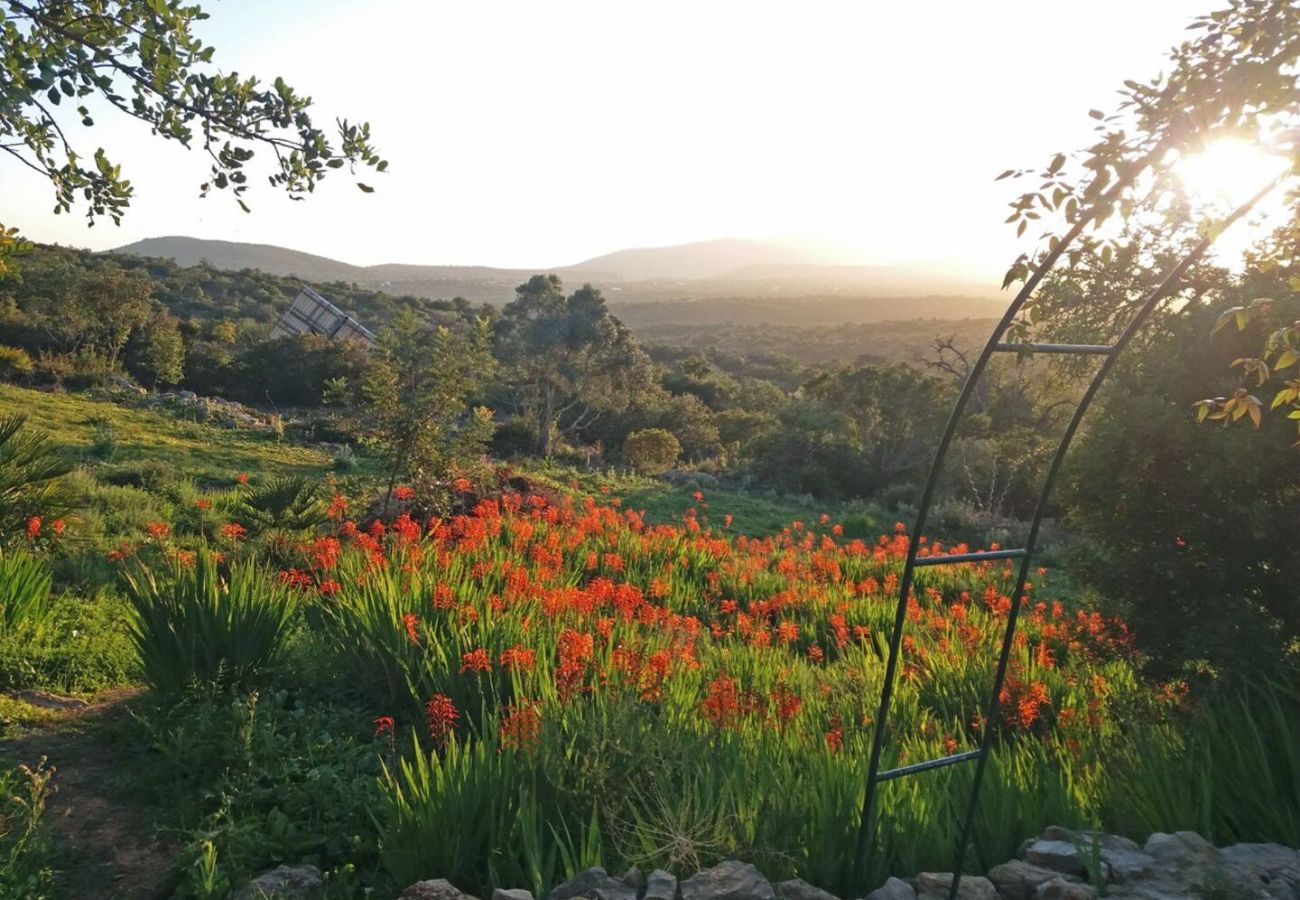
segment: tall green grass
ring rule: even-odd
[[[52,578],[50,570],[44,561],[22,550],[0,553],[0,636],[14,635],[21,630],[29,635],[42,633],[52,617],[50,597]]]
[[[233,565],[225,573],[213,554],[201,551],[190,566],[176,562],[161,576],[143,566],[126,573],[127,594],[136,615],[131,632],[146,682],[158,692],[174,693],[199,684],[235,685],[245,683],[278,658],[296,605],[290,591],[275,578],[251,562]]]

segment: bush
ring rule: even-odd
[[[189,567],[176,562],[161,582],[150,569],[141,567],[126,574],[129,598],[136,614],[131,633],[147,683],[162,693],[175,693],[196,684],[235,685],[249,682],[257,673],[276,660],[282,649],[288,624],[295,607],[294,598],[284,585],[249,563],[232,566],[224,578],[213,554],[203,551]]]
[[[24,380],[32,375],[35,369],[35,365],[29,354],[23,349],[4,345],[0,345],[0,380],[7,380],[11,381]]]
[[[648,475],[656,475],[672,467],[681,453],[681,445],[675,436],[667,430],[659,428],[649,428],[633,432],[625,440],[623,451],[626,460],[637,472]]]
[[[136,736],[153,761],[147,788],[159,802],[175,810],[182,846],[176,862],[187,878],[176,894],[181,897],[219,897],[227,894],[204,889],[215,884],[235,885],[284,861],[314,863],[327,874],[330,898],[370,896],[357,883],[378,869],[376,832],[371,812],[378,806],[379,750],[384,744],[373,739],[370,718],[363,710],[329,703],[307,703],[285,692],[229,696],[204,694],[142,708],[133,721],[143,733]],[[384,885],[374,896],[395,896],[393,885]]]
[[[355,451],[351,445],[345,443],[334,455],[332,461],[332,466],[335,471],[342,473],[346,473],[354,471],[359,465]]]
[[[115,428],[111,422],[105,420],[101,420],[94,423],[94,436],[90,446],[89,453],[93,458],[101,460],[109,460],[115,455],[118,448],[118,441]]]

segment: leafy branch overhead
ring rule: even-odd
[[[1300,174],[1300,6],[1289,0],[1236,0],[1229,6],[1193,21],[1190,38],[1170,52],[1168,73],[1146,82],[1124,81],[1120,102],[1112,114],[1093,109],[1098,139],[1079,154],[1058,153],[1041,169],[1010,169],[998,176],[1035,182],[1012,202],[1008,221],[1020,236],[1037,229],[1035,248],[1016,259],[1006,272],[1004,287],[1021,282],[1032,292],[1005,338],[1016,343],[1042,339],[1043,332],[1097,324],[1099,311],[1133,286],[1123,279],[1093,285],[1086,297],[1055,289],[1058,280],[1039,281],[1058,259],[1067,274],[1115,269],[1112,263],[1150,269],[1150,261],[1186,252],[1215,237],[1239,215],[1198,208],[1176,176],[1177,165],[1225,138],[1263,146],[1291,164],[1274,181],[1263,171],[1255,190],[1287,182]],[[1200,420],[1262,420],[1263,405],[1244,385],[1262,385],[1280,370],[1296,365],[1294,325],[1273,331],[1260,357],[1237,359],[1244,386],[1233,395],[1197,403]],[[1285,195],[1290,224],[1251,250],[1249,262],[1257,282],[1280,280],[1284,291],[1289,276],[1300,275],[1300,191]],[[1271,300],[1227,311],[1215,331],[1234,320],[1240,329],[1271,310]],[[1169,295],[1215,302],[1217,294],[1198,278],[1186,276]],[[1292,419],[1300,419],[1300,384],[1290,382],[1274,397],[1273,408],[1289,404]],[[1300,288],[1300,279],[1291,276],[1290,291]],[[1170,310],[1188,309],[1175,302]]]
[[[200,147],[209,157],[210,172],[199,191],[229,190],[244,210],[251,163],[257,150],[270,151],[275,161],[266,177],[271,185],[300,200],[333,170],[367,168],[381,173],[388,166],[371,144],[369,124],[338,120],[332,135],[316,125],[309,112],[312,101],[278,78],[270,85],[235,72],[223,73],[213,67],[214,50],[193,33],[193,25],[209,17],[200,7],[175,0],[0,0],[0,150],[53,183],[57,212],[70,212],[75,204],[84,200],[90,222],[105,214],[117,223],[129,204],[135,188],[102,146],[90,152],[78,147],[73,127],[91,128],[95,123],[92,107],[105,105],[147,124],[155,134],[189,148]],[[369,193],[373,188],[358,180],[358,188]]]

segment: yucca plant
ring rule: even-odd
[[[42,432],[26,428],[26,415],[13,414],[0,419],[0,542],[21,530],[30,517],[63,513],[71,509],[74,504],[62,480],[72,469],[72,465],[58,454],[58,449],[50,438]]]
[[[146,680],[157,692],[174,693],[196,684],[236,685],[248,682],[258,672],[277,659],[296,603],[290,590],[251,563],[233,565],[224,575],[214,555],[202,552],[189,567],[177,563],[161,577],[145,566],[126,573],[127,593],[136,615],[130,630]]]
[[[51,575],[48,567],[43,561],[24,551],[16,550],[0,556],[0,635],[9,635],[24,629],[39,633],[48,623],[53,613],[50,603]]]
[[[328,506],[320,497],[318,485],[301,476],[278,476],[252,489],[239,503],[238,516],[263,530],[290,531],[306,531],[328,521]]]

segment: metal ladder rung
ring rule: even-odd
[[[978,757],[982,751],[976,749],[933,760],[926,761],[884,771],[877,775],[877,783],[916,773],[944,767],[958,763],[972,760]]]
[[[1111,345],[1040,343],[1039,343],[996,343],[994,349],[1001,352],[1030,352],[1064,354],[1078,354],[1109,355],[1117,349]]]
[[[1022,558],[1029,554],[1027,549],[1021,548],[985,551],[924,557],[916,557],[915,566],[928,566],[986,561],[992,560]]]

